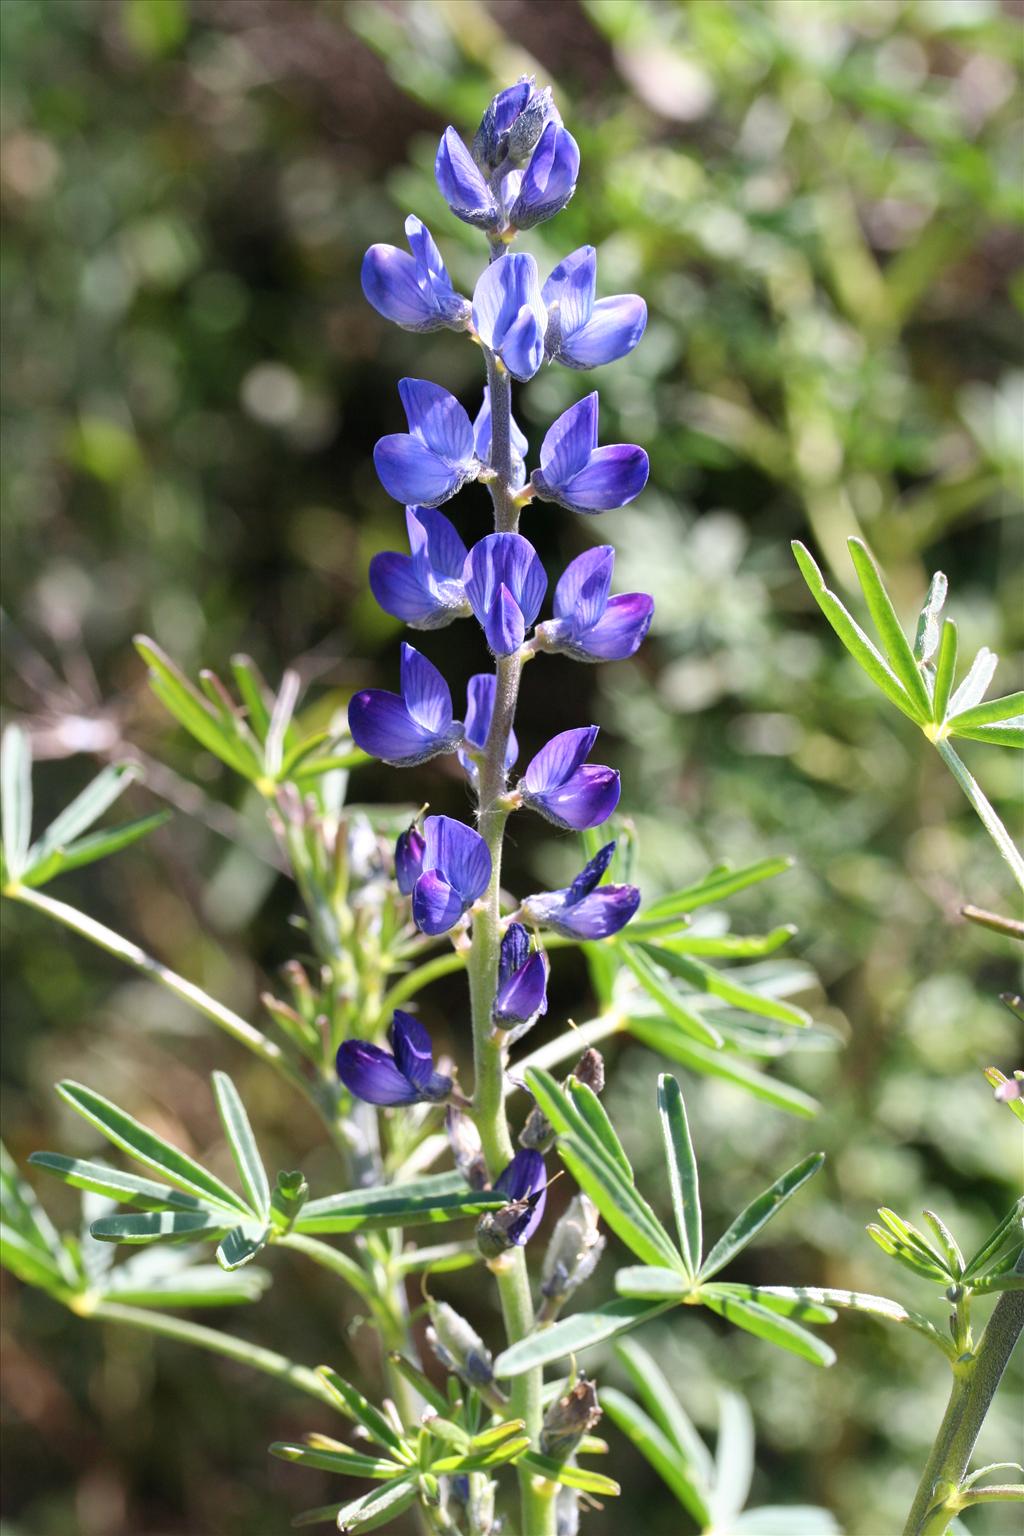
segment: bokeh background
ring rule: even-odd
[[[259,809],[160,714],[130,640],[145,629],[191,671],[246,649],[272,677],[296,663],[315,698],[341,701],[356,685],[394,685],[398,628],[369,600],[365,568],[376,549],[401,546],[400,512],[375,482],[372,442],[402,425],[394,382],[402,372],[437,378],[476,405],[479,355],[450,332],[421,339],[387,327],[361,299],[358,264],[372,240],[399,241],[406,211],[428,221],[464,291],[481,265],[480,238],[447,214],[432,180],[435,141],[449,120],[470,134],[489,95],[527,70],[550,82],[583,154],[579,191],[567,212],[523,241],[545,268],[584,241],[598,245],[601,292],[643,292],[651,324],[636,355],[599,375],[604,440],[644,443],[653,473],[641,501],[595,526],[541,506],[527,526],[553,572],[596,534],[618,545],[618,589],[655,592],[653,637],[636,662],[586,670],[553,660],[526,678],[524,748],[585,717],[599,721],[639,830],[646,889],[682,884],[719,860],[793,854],[795,870],[736,904],[740,927],[791,920],[825,987],[815,1009],[844,1039],[838,1054],[797,1059],[787,1074],[823,1098],[818,1122],[797,1121],[725,1085],[685,1076],[711,1226],[726,1220],[773,1170],[822,1145],[828,1168],[750,1256],[749,1278],[877,1289],[941,1315],[927,1286],[891,1265],[862,1232],[879,1204],[940,1210],[968,1244],[980,1240],[1020,1186],[1019,1128],[986,1088],[980,1068],[1017,1066],[1021,1045],[995,995],[1016,981],[1008,942],[961,921],[962,901],[1008,910],[1009,879],[939,760],[843,656],[794,570],[788,540],[804,537],[848,595],[847,534],[868,538],[909,621],[936,566],[948,572],[963,651],[986,642],[1004,655],[995,690],[1013,689],[1021,625],[1021,5],[979,0],[5,0],[1,7],[4,386],[5,708],[33,731],[40,815],[63,804],[102,762],[129,749],[152,766],[132,809],[169,803],[177,814],[147,845],[65,882],[63,893],[246,1012],[292,948],[293,893],[268,862]],[[79,1321],[4,1277],[3,1536],[274,1536],[334,1488],[266,1458],[266,1444],[312,1426],[310,1406],[225,1363]],[[222,1064],[235,1074],[275,1166],[316,1168],[318,1133],[258,1066],[111,961],[21,910],[5,913],[4,1136],[19,1159],[68,1135],[50,1085],[64,1074],[92,1081],[200,1153],[218,1140],[204,1074]],[[896,1533],[945,1400],[945,1368],[921,1343],[849,1318],[830,1331],[841,1360],[828,1374],[688,1314],[646,1333],[700,1425],[713,1428],[717,1382],[740,1387],[753,1403],[759,1438],[756,1501],[821,1502],[856,1536]],[[281,1263],[261,1308],[222,1321],[303,1360],[369,1361],[373,1346],[324,1278]],[[608,1100],[644,1181],[660,1179],[650,1106],[658,1058],[630,1043],[612,1055]],[[610,1469],[629,1490],[618,1508],[586,1517],[589,1536],[688,1529],[666,1491],[613,1431]],[[423,798],[461,815],[465,791],[433,764],[415,783],[387,768],[360,772],[359,799]],[[586,381],[554,369],[517,392],[516,412],[532,441]],[[977,745],[967,759],[1019,834],[1019,777],[1011,754]],[[512,852],[511,884],[563,874],[573,853],[527,827]],[[1020,1381],[1006,1389],[984,1435],[982,1460],[1015,1453]],[[461,625],[439,634],[431,651],[457,686],[480,663]],[[586,1014],[585,976],[564,961],[548,1028]],[[462,994],[438,988],[431,1021],[459,1041]],[[454,505],[463,533],[483,532],[486,495],[475,487]],[[1012,1510],[970,1516],[980,1535],[1017,1530]],[[473,1282],[454,1275],[448,1294],[479,1308]],[[74,1207],[47,1189],[49,1208],[70,1222]]]

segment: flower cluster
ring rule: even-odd
[[[567,255],[543,278],[534,255],[510,250],[514,235],[558,214],[573,194],[580,156],[547,91],[524,78],[492,100],[469,149],[452,127],[443,134],[436,159],[437,185],[453,214],[487,233],[491,256],[470,298],[457,293],[431,232],[414,215],[405,221],[409,251],[378,243],[365,254],[362,277],[365,296],[382,316],[413,332],[451,329],[468,336],[484,354],[488,380],[475,418],[442,385],[408,377],[397,386],[408,430],[381,437],[373,454],[383,489],[404,505],[409,549],[376,555],[369,580],[379,606],[412,628],[426,633],[459,620],[475,620],[495,667],[471,677],[461,721],[447,683],[433,663],[410,644],[402,644],[399,692],[363,689],[349,703],[349,725],[356,745],[383,762],[408,768],[441,754],[455,754],[477,799],[478,829],[443,815],[431,815],[399,836],[394,870],[417,929],[429,938],[449,934],[460,949],[489,946],[488,1041],[502,1053],[546,1012],[549,963],[541,943],[545,929],[580,942],[612,936],[630,920],[640,901],[635,887],[604,882],[616,844],[608,842],[565,889],[530,894],[511,915],[501,908],[500,855],[505,819],[520,808],[532,810],[563,830],[586,831],[604,825],[620,800],[619,774],[589,759],[599,732],[595,725],[566,729],[547,742],[510,783],[519,752],[512,726],[521,667],[531,657],[556,652],[585,663],[630,657],[652,623],[653,602],[645,593],[611,594],[615,552],[604,544],[575,558],[556,582],[552,617],[543,617],[549,578],[530,540],[518,531],[520,512],[535,499],[589,515],[627,505],[648,480],[648,457],[637,444],[599,445],[597,392],[588,393],[561,414],[543,437],[536,467],[528,471],[529,444],[511,414],[511,379],[526,383],[546,364],[584,371],[627,356],[645,333],[646,305],[634,294],[597,298],[597,252],[589,244]],[[461,1126],[457,1156],[479,1181],[482,1159],[461,1147],[473,1124],[452,1102],[453,1080],[436,1068],[427,1030],[407,1013],[394,1013],[391,1051],[366,1041],[348,1040],[338,1052],[337,1073],[351,1094],[380,1106],[449,1102],[449,1128]],[[509,1204],[481,1222],[477,1238],[489,1259],[525,1241],[541,1219],[546,1182],[542,1153],[526,1147],[493,1181]],[[495,508],[495,529],[469,545],[440,507],[473,480],[488,485]]]

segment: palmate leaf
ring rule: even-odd
[[[671,1020],[648,1015],[630,1015],[629,1031],[638,1040],[653,1050],[698,1073],[719,1078],[749,1093],[754,1097],[775,1107],[804,1118],[813,1118],[821,1108],[818,1101],[803,1091],[766,1074],[731,1050],[714,1051],[700,1045],[683,1034]]]
[[[56,1087],[60,1097],[115,1145],[146,1166],[157,1171],[171,1184],[204,1203],[244,1217],[248,1214],[245,1204],[230,1188],[186,1154],[160,1137],[98,1093],[73,1081],[65,1080]]]
[[[65,848],[93,825],[99,818],[122,794],[129,784],[141,777],[141,769],[136,764],[122,763],[105,768],[58,814],[28,852],[28,865],[36,865],[61,848]]]
[[[832,1349],[795,1322],[756,1301],[734,1296],[715,1294],[710,1287],[701,1291],[702,1303],[729,1322],[814,1364],[828,1366],[834,1363],[836,1356]]]
[[[404,1474],[408,1469],[390,1458],[372,1456],[354,1451],[340,1442],[332,1441],[325,1436],[316,1436],[316,1445],[290,1442],[276,1442],[270,1445],[269,1452],[280,1459],[341,1475],[380,1480],[389,1480]]]
[[[115,827],[90,834],[67,846],[56,849],[44,859],[32,864],[22,877],[21,885],[35,890],[58,876],[83,867],[119,852],[132,845],[169,820],[171,812],[160,811]]]
[[[641,946],[642,951],[659,966],[697,991],[711,994],[736,1008],[769,1018],[792,1027],[806,1027],[812,1022],[805,1010],[786,1003],[778,998],[746,986],[729,972],[719,971],[696,958],[659,945],[648,943]]]
[[[652,961],[648,953],[631,943],[621,939],[616,946],[616,951],[648,995],[672,1022],[701,1045],[717,1049],[724,1043],[718,1031],[687,1005],[681,994],[660,974],[659,969]]]
[[[595,1344],[623,1334],[667,1310],[671,1302],[620,1298],[591,1311],[576,1313],[512,1345],[498,1356],[493,1367],[498,1378],[512,1378],[537,1366],[544,1365],[578,1354]]]
[[[881,638],[890,664],[923,719],[931,719],[932,704],[916,659],[900,624],[877,567],[865,544],[856,537],[848,541],[852,558],[872,619]],[[925,608],[929,616],[925,621],[925,626],[934,621],[933,614],[941,589],[937,589]]]
[[[640,935],[644,933],[645,925],[684,915],[705,906],[718,903],[730,896],[757,883],[783,873],[792,867],[793,860],[784,856],[764,859],[739,870],[734,870],[727,866],[719,866],[697,883],[670,893],[644,908],[640,916],[630,927],[631,934]]]
[[[156,643],[144,635],[135,637],[136,649],[149,668],[150,687],[167,709],[197,742],[245,778],[255,783],[262,774],[262,754],[239,716],[230,714],[224,707],[217,708],[195,688]]]

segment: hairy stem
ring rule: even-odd
[[[1014,843],[1001,819],[947,738],[936,742],[937,750],[954,776],[985,827],[1020,887],[1024,890],[1024,859]]]
[[[496,990],[501,938],[500,890],[503,837],[509,812],[501,802],[506,786],[505,757],[516,708],[522,664],[519,654],[497,660],[494,710],[480,765],[477,795],[479,828],[492,860],[491,881],[474,914],[468,967],[473,1025],[475,1079],[474,1112],[491,1178],[496,1177],[515,1154],[505,1109],[505,1073],[502,1046],[491,1038],[491,1009]],[[511,381],[501,364],[488,353],[487,370],[491,409],[491,466],[497,477],[490,485],[497,532],[516,532],[519,517],[511,484]],[[524,1252],[514,1246],[495,1268],[507,1340],[510,1345],[526,1336],[534,1328],[534,1308]],[[521,1529],[530,1536],[547,1536],[554,1530],[554,1486],[537,1481],[527,1469],[520,1469]],[[538,1444],[542,1417],[542,1371],[538,1368],[514,1379],[509,1413],[524,1420],[533,1444]]]
[[[959,1488],[966,1474],[977,1439],[1002,1376],[1024,1327],[1024,1291],[1009,1291],[1000,1297],[975,1353],[955,1366],[954,1383],[947,1409],[930,1454],[904,1529],[904,1536],[943,1536],[959,1508],[970,1500],[959,1500]],[[1024,1255],[1017,1261],[1016,1272],[1024,1272]]]

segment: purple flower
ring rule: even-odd
[[[640,904],[640,891],[631,885],[599,885],[616,848],[614,841],[605,846],[588,863],[568,888],[530,896],[523,902],[523,909],[532,920],[566,937],[583,940],[597,940],[617,933],[629,922]]]
[[[502,216],[497,200],[454,127],[449,126],[442,135],[435,160],[435,176],[440,191],[452,212],[465,222],[485,230],[495,230],[500,223]]]
[[[504,90],[494,97],[485,112],[472,145],[472,157],[484,173],[491,173],[509,162],[518,165],[526,161],[536,146],[544,128],[550,120],[561,126],[561,118],[552,100],[550,88],[537,91],[533,78],[524,76],[514,85]]]
[[[489,387],[485,386],[482,405],[473,424],[474,443],[476,454],[479,460],[493,468],[491,461],[491,419]],[[527,438],[514,419],[510,417],[512,476],[511,482],[513,489],[519,489],[525,484],[526,476],[525,458],[528,448]]]
[[[571,510],[591,514],[624,506],[635,498],[646,485],[649,470],[648,455],[637,445],[619,444],[598,448],[598,395],[594,391],[563,413],[547,432],[541,448],[539,470],[534,471],[531,482],[534,491],[541,499],[555,502]]]
[[[499,357],[510,374],[520,381],[527,381],[535,375],[544,359],[544,340],[548,321],[545,303],[542,297],[536,260],[531,255],[509,253],[490,263],[484,270],[474,289],[472,314],[473,324],[480,339],[488,349]]]
[[[374,447],[374,463],[386,492],[406,505],[435,507],[458,492],[469,481],[476,478],[480,467],[474,453],[472,427],[464,407],[445,389],[426,380],[403,378],[398,385],[410,432],[384,436]]]
[[[503,191],[509,225],[517,229],[529,229],[557,214],[567,205],[574,193],[580,164],[579,149],[572,135],[555,121],[548,121],[524,171],[511,173],[506,179]]]
[[[467,553],[464,543],[447,517],[432,507],[411,506],[406,508],[406,521],[411,555],[389,552],[376,554],[370,562],[369,579],[374,596],[384,610],[415,628],[427,630],[443,627],[456,618],[467,616],[471,611],[463,588],[462,573]]]
[[[348,708],[349,728],[356,745],[371,755],[396,766],[413,766],[441,753],[453,751],[463,735],[463,725],[453,719],[450,691],[441,674],[431,663],[410,645],[403,643],[401,650],[401,695],[377,689],[366,690],[354,695]]]
[[[646,327],[647,309],[644,300],[635,294],[618,295],[595,302],[597,260],[593,246],[584,246],[563,260],[552,272],[542,290],[548,314],[545,348],[548,358],[573,369],[588,369],[623,358],[638,345]]]
[[[425,846],[420,874],[412,891],[413,920],[421,931],[431,936],[437,936],[450,930],[486,889],[491,876],[491,857],[483,838],[467,825],[444,816],[429,816],[424,823]]]
[[[531,761],[517,787],[524,804],[561,828],[580,831],[601,825],[615,809],[620,796],[620,781],[618,772],[606,766],[585,764],[584,760],[592,748],[598,734],[597,725],[561,732],[550,740]]]
[[[464,566],[465,591],[473,612],[483,628],[490,648],[496,656],[510,655],[522,645],[527,627],[533,624],[546,592],[547,580],[542,564],[529,541],[515,533],[499,533],[486,536],[471,549]]]
[[[600,546],[582,554],[569,564],[557,585],[554,598],[555,618],[538,627],[537,639],[541,648],[566,654],[579,661],[592,662],[623,659],[634,654],[647,634],[654,611],[653,599],[648,594],[636,593],[608,597],[614,561],[614,551],[611,546]]]
[[[363,260],[361,276],[363,291],[370,304],[382,315],[407,330],[425,332],[447,327],[457,330],[466,330],[470,315],[470,302],[455,292],[439,251],[427,227],[411,214],[404,223],[411,254],[387,244],[376,244],[370,247]]]
[[[493,673],[472,676],[467,686],[467,708],[464,729],[464,742],[480,753],[485,749],[492,719],[496,684],[496,679]],[[478,767],[464,747],[458,751],[459,760],[474,787],[478,782]],[[513,766],[518,756],[519,747],[514,731],[509,730],[505,759],[506,771]]]
[[[423,1101],[438,1102],[448,1097],[453,1085],[452,1078],[435,1071],[430,1035],[421,1022],[407,1013],[395,1010],[391,1034],[393,1050],[389,1052],[369,1042],[358,1040],[346,1040],[338,1049],[336,1061],[338,1076],[353,1095],[369,1103],[382,1106],[407,1105]]]
[[[548,972],[548,958],[540,951],[531,952],[528,932],[522,924],[512,922],[502,938],[499,962],[497,991],[492,1008],[492,1022],[504,1031],[516,1026],[513,1038],[519,1038],[547,1009],[546,991]]]
[[[426,845],[422,834],[416,826],[412,825],[405,832],[401,833],[396,841],[394,858],[396,880],[401,894],[407,896],[411,895],[416,882],[422,872],[423,861]]]
[[[520,1149],[495,1182],[494,1191],[505,1196],[510,1205],[523,1205],[517,1218],[503,1228],[506,1234],[513,1244],[525,1245],[541,1221],[546,1203],[547,1183],[544,1162],[540,1153],[531,1149]]]

